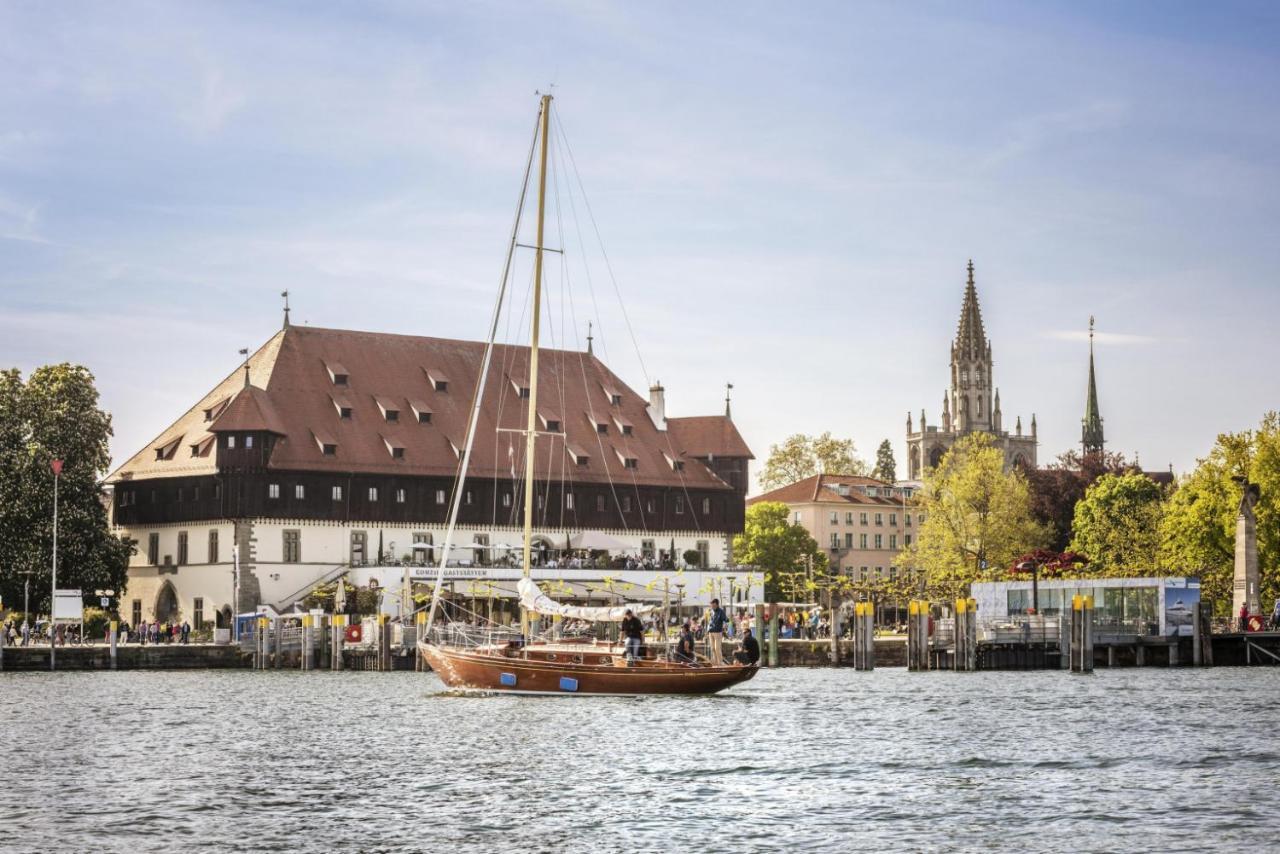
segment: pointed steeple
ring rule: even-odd
[[[1102,419],[1098,405],[1093,346],[1095,320],[1090,316],[1090,344],[1088,386],[1085,412],[1082,422],[1082,452],[1086,454],[1102,452],[1105,444]]]
[[[967,268],[968,275],[955,344],[956,356],[963,360],[980,360],[986,357],[987,341],[976,291],[973,262],[970,258]]]
[[[733,388],[733,384],[727,382],[726,385],[725,412],[725,418],[731,418],[731,392]]]
[[[287,329],[290,325],[290,318],[289,293],[287,289],[280,294],[284,301],[284,308],[283,327]]]

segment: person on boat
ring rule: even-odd
[[[724,663],[722,652],[722,643],[727,619],[724,609],[720,606],[719,599],[712,599],[709,619],[707,629],[707,635],[709,646],[709,657],[713,666],[718,666]]]
[[[625,639],[625,657],[634,661],[641,656],[644,634],[644,627],[642,621],[628,608],[621,623],[621,631]]]
[[[682,624],[680,636],[678,640],[675,652],[673,656],[676,661],[686,663],[691,663],[695,662],[695,641],[690,623],[687,621]]]
[[[757,664],[760,658],[760,647],[750,628],[744,628],[741,638],[741,648],[734,655],[734,662],[749,666]]]

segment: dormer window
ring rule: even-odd
[[[190,445],[191,457],[203,457],[207,456],[215,440],[214,436],[210,435],[205,437],[198,442]]]
[[[230,397],[225,397],[210,407],[204,410],[204,422],[210,422],[216,419],[226,407],[230,400]]]
[[[449,382],[449,378],[440,371],[433,369],[429,369],[425,371],[433,389],[438,392],[447,393]]]
[[[522,399],[528,399],[530,396],[530,387],[527,380],[519,380],[509,376],[509,380],[518,397]]]
[[[547,432],[560,432],[561,426],[559,420],[549,420],[546,424]]]
[[[319,449],[323,456],[336,456],[337,450],[337,444],[336,439],[326,434],[316,433],[313,430],[313,436]]]
[[[333,386],[346,387],[349,383],[349,375],[345,367],[340,364],[335,362],[325,364]]]
[[[539,417],[546,432],[555,433],[561,432],[561,423],[559,415],[545,411],[540,411]]]
[[[586,466],[589,462],[589,455],[579,449],[572,447],[566,447],[566,451],[575,464],[579,466]]]
[[[684,471],[684,461],[673,457],[670,455],[664,452],[664,457],[673,471]]]
[[[331,396],[331,400],[341,420],[350,420],[352,417],[352,407],[349,401],[345,397],[339,396]]]
[[[388,438],[384,436],[382,438],[385,446],[393,459],[404,459],[404,449],[403,445],[393,439]]]
[[[623,452],[615,447],[614,450],[620,461],[626,469],[638,469],[638,459]]]
[[[461,459],[462,455],[462,447],[452,439],[446,438],[447,443],[453,452],[456,458]]]
[[[632,423],[620,417],[614,416],[613,421],[618,428],[621,435],[628,436],[633,435],[633,427]]]
[[[608,421],[601,417],[594,417],[588,413],[586,417],[598,435],[608,435]]]
[[[620,406],[622,402],[622,395],[614,388],[602,384],[602,388],[611,405],[616,406]]]
[[[158,461],[169,460],[173,458],[181,442],[182,436],[179,436],[155,448],[155,459]]]
[[[431,422],[432,418],[432,411],[425,403],[419,399],[410,399],[409,404],[416,420],[421,424],[426,424]]]
[[[395,401],[390,398],[381,396],[375,396],[375,400],[386,422],[398,422],[399,414],[399,406]]]

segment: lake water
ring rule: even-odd
[[[444,694],[433,675],[238,671],[0,674],[0,714],[5,780],[0,816],[0,850],[122,851],[621,851],[904,850],[1117,851],[1275,850],[1280,824],[1280,668],[1118,671],[1079,677],[1060,672],[955,674],[792,669],[762,672],[755,680],[719,697],[642,699],[467,697]]]

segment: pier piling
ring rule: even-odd
[[[118,637],[118,621],[112,620],[109,625],[110,669],[116,671],[118,663],[117,649]]]
[[[768,644],[768,667],[773,668],[778,667],[779,660],[778,655],[778,636],[779,622],[777,609],[773,609],[770,615],[769,621]]]
[[[1075,595],[1072,599],[1070,659],[1072,672],[1088,673],[1094,670],[1093,628],[1092,624],[1093,608],[1092,596]]]
[[[343,633],[347,616],[340,614],[334,614],[331,623],[331,670],[336,672],[343,670]]]
[[[930,669],[929,650],[929,622],[930,606],[927,600],[911,600],[908,604],[908,670],[919,671]]]
[[[854,610],[853,635],[854,665],[856,670],[865,671],[874,670],[874,604],[870,602],[856,602]]]
[[[301,636],[301,645],[300,666],[303,671],[307,671],[311,669],[311,660],[312,652],[311,643],[312,639],[311,634],[312,630],[311,625],[312,619],[311,615],[303,615],[302,619]]]

